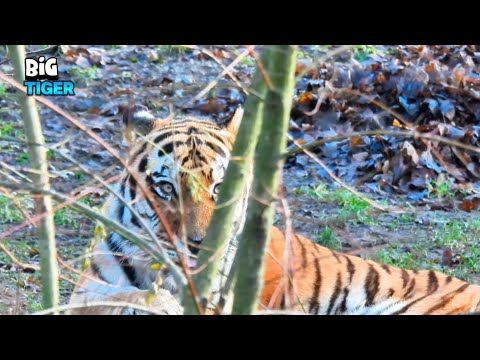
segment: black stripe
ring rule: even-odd
[[[337,253],[330,249],[329,249],[331,252],[333,256],[334,256],[338,263],[341,263],[341,261]]]
[[[218,132],[222,131],[219,127],[212,123],[193,121],[191,120],[186,122],[182,122],[170,125],[166,128],[162,129],[160,134],[153,140],[156,145],[170,136],[174,136],[181,135],[189,136],[196,130],[198,134],[203,134],[206,136],[210,135],[225,145],[225,139],[223,139],[214,133],[215,131]],[[199,127],[192,131],[194,125]]]
[[[309,313],[312,314],[318,314],[319,308],[320,307],[319,300],[320,291],[321,283],[321,277],[320,260],[317,258],[315,262],[315,279],[313,293],[309,303]]]
[[[349,286],[352,282],[352,279],[355,272],[355,267],[353,263],[348,256],[345,256],[347,261],[347,271],[349,274]]]
[[[438,283],[438,279],[436,276],[435,272],[432,270],[430,270],[428,274],[428,293],[430,294],[434,292],[438,289],[439,284]]]
[[[391,274],[390,267],[388,265],[384,264],[381,265],[382,269],[383,269],[389,274]]]
[[[330,302],[328,307],[327,314],[328,315],[330,314],[337,299],[341,291],[342,284],[341,279],[341,275],[338,271],[334,291],[330,299]]]
[[[109,282],[103,275],[100,268],[99,267],[95,262],[95,261],[92,260],[91,263],[91,267],[96,277],[97,277],[103,281],[109,283]]]
[[[206,157],[204,156],[197,150],[196,152],[195,150],[195,155],[200,161],[204,163],[208,163],[208,161]]]
[[[133,266],[131,266],[128,260],[124,259],[121,263],[122,269],[126,275],[131,284],[136,287],[140,287],[137,281],[137,278],[136,271]]]
[[[161,157],[165,156],[173,152],[174,144],[175,143],[167,143],[160,148],[158,152],[158,156]],[[182,143],[178,142],[176,142],[180,144]],[[174,146],[177,147],[179,146]],[[175,145],[177,145],[176,143]]]
[[[409,298],[414,295],[413,291],[416,283],[415,278],[412,278],[410,285],[405,294],[404,297]]]
[[[132,162],[137,158],[139,154],[143,153],[146,149],[148,144],[149,143],[145,142],[138,151],[131,156],[130,159]]]
[[[301,249],[302,267],[302,268],[306,268],[307,264],[307,258],[306,247],[304,243],[299,239],[297,237],[297,240],[300,245]]]
[[[131,223],[135,226],[139,228],[142,228],[142,226],[137,217],[138,216],[133,213],[132,214],[131,219]]]
[[[205,145],[211,149],[213,151],[218,154],[219,154],[225,158],[227,158],[228,157],[224,150],[219,146],[210,142],[206,141],[205,140]]]
[[[150,220],[153,221],[157,219],[158,219],[158,215],[154,213],[155,214],[149,215],[147,215]]]
[[[113,240],[113,237],[114,233],[110,233],[108,237],[107,238],[107,244],[110,250],[114,255],[117,253],[121,253],[122,251],[120,250],[122,250],[118,243]]]
[[[133,176],[131,174],[129,177],[129,181],[130,199],[131,201],[135,199],[136,195],[136,189],[135,191],[136,186],[136,182]]]
[[[147,184],[150,185],[155,185],[156,183],[154,181],[152,176],[151,175],[147,175],[145,181],[146,179]]]
[[[369,270],[367,274],[365,285],[365,290],[367,298],[365,305],[370,306],[374,304],[374,301],[375,297],[379,290],[379,272],[374,269],[373,265],[369,264]]]
[[[396,291],[392,288],[390,288],[387,294],[387,298],[392,297],[395,292]]]
[[[403,269],[401,271],[403,283],[403,287],[404,289],[407,285],[409,281],[409,275],[407,271]]]
[[[411,302],[405,306],[401,309],[391,314],[394,315],[398,315],[403,313],[407,311],[411,306],[429,296],[428,294],[427,294]]]
[[[207,120],[203,121],[201,120],[199,121],[193,118],[188,119],[178,119],[174,122],[161,129],[161,131],[166,131],[174,133],[178,132],[173,130],[181,129],[184,130],[190,126],[198,126],[199,130],[203,132],[205,128],[206,129],[211,129],[221,131],[219,127],[213,123]]]
[[[119,205],[118,211],[117,216],[118,214],[119,223],[120,221],[123,225],[123,219],[125,211],[125,205],[121,204],[122,205]]]
[[[111,233],[107,239],[107,244],[109,248],[112,252],[115,259],[122,269],[127,277],[130,283],[135,287],[139,287],[137,281],[136,272],[134,268],[130,264],[128,258],[123,255],[123,250],[120,244],[113,240],[113,233]]]
[[[204,132],[208,135],[209,135],[215,139],[219,141],[223,144],[226,145],[225,143],[225,139],[219,136],[214,132],[210,131],[213,129],[206,129],[208,130]],[[217,130],[219,132],[223,131],[222,130],[218,128],[213,130]]]
[[[446,284],[450,283],[452,280],[453,279],[452,276],[448,276],[446,279]]]
[[[125,197],[125,186],[127,178],[130,175],[126,175],[128,176],[123,177],[121,182],[120,185],[120,189],[119,193],[124,197]]]
[[[228,148],[227,144],[225,143],[225,139],[222,138],[216,134],[209,131],[207,131],[208,135],[209,135],[214,138],[218,141],[224,145]]]
[[[149,216],[150,221],[152,226],[156,226],[160,221],[157,215],[156,214],[152,214],[154,215]]]
[[[336,314],[341,314],[346,312],[347,310],[346,304],[348,295],[349,295],[349,291],[348,288],[344,288],[343,295],[343,299],[339,307],[336,312]]]
[[[144,173],[148,164],[148,157],[149,156],[145,155],[140,162],[138,167],[138,171],[141,173]]]
[[[181,163],[182,168],[190,159],[190,155],[186,155],[188,156],[184,157]]]
[[[448,293],[441,298],[440,303],[439,303],[435,305],[425,312],[425,314],[430,314],[437,310],[438,310],[444,307],[450,303],[455,297],[457,295],[462,292],[467,288],[470,286],[466,283],[461,286],[455,290]]]
[[[170,167],[163,165],[162,166],[160,170],[161,171],[156,171],[151,174],[152,175],[146,175],[151,177],[149,184],[152,184],[153,182],[153,178],[167,177],[168,179],[168,175],[164,174],[170,169]]]
[[[168,137],[172,135],[172,132],[170,131],[165,131],[159,135],[155,138],[153,142],[156,144],[157,144]]]

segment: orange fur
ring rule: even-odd
[[[400,305],[393,311],[386,310],[379,313],[410,314],[457,314],[480,311],[480,286],[470,284],[434,271],[416,271],[406,270],[365,260],[358,257],[334,252],[296,234],[291,241],[291,270],[283,264],[286,241],[283,233],[274,227],[265,262],[264,286],[261,294],[259,309],[278,309],[285,308],[285,297],[289,297],[290,309],[311,313],[315,312],[326,313],[343,313],[342,304],[345,298],[345,307],[348,303],[353,290],[357,290],[365,299],[364,303],[375,305],[389,300]],[[290,281],[287,275],[290,271]]]

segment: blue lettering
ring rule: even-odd
[[[74,96],[74,83],[71,81],[42,81],[44,82],[36,81],[24,81],[24,85],[27,91],[27,95],[31,96],[34,95],[43,95],[47,96],[52,95],[57,95],[64,96],[69,95]]]
[[[41,93],[44,95],[51,95],[52,93],[52,83],[48,81],[45,81],[41,83]]]
[[[37,82],[33,81],[24,81],[24,86],[28,87],[27,88],[27,95],[31,96],[32,95],[34,94],[34,87],[36,87]]]
[[[75,95],[74,90],[74,83],[70,81],[66,81],[63,83],[64,87],[63,91],[64,90],[63,94],[66,95]]]
[[[53,94],[56,95],[63,95],[63,87],[61,82],[54,82],[53,85]]]

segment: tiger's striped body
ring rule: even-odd
[[[358,257],[335,253],[300,236],[294,236],[290,242],[286,242],[283,234],[274,227],[265,265],[264,286],[260,298],[259,309],[289,309],[312,314],[450,314],[480,311],[480,287],[433,271],[409,271],[364,260]],[[137,143],[130,152],[129,163],[145,181],[165,214],[169,225],[177,237],[187,239],[189,246],[185,247],[181,241],[177,241],[178,249],[196,255],[212,216],[219,185],[223,179],[241,115],[239,111],[227,127],[221,127],[209,121],[193,118],[155,122],[152,131]],[[151,269],[152,259],[136,246],[114,233],[110,233],[105,240],[97,244],[93,252],[91,265],[82,276],[71,300],[73,304],[105,300],[127,300],[143,306],[150,285],[155,280],[158,270]],[[169,240],[157,216],[143,196],[132,176],[125,172],[117,190],[137,212],[137,217],[117,197],[111,196],[105,207],[108,216],[140,234],[147,235],[141,221],[166,245]],[[241,231],[245,217],[248,192],[248,186],[240,199],[235,200],[235,219],[228,247],[220,250],[223,255],[221,271],[215,280],[215,291],[218,293],[232,264],[236,249],[236,237]],[[165,313],[182,313],[178,305],[181,295],[170,274],[164,272],[165,292],[149,306],[164,309],[165,300],[171,305]],[[134,313],[128,308],[93,307],[80,309],[72,312],[77,314],[100,313]],[[289,255],[288,262],[284,262],[286,249]],[[170,255],[175,258],[177,253],[170,250]]]
[[[480,286],[470,284],[435,271],[417,271],[405,270],[344,254],[334,252],[327,248],[320,246],[301,236],[294,236],[290,244],[291,264],[291,283],[286,286],[283,258],[286,244],[283,233],[274,227],[265,266],[264,285],[260,301],[260,309],[286,309],[286,296],[290,300],[287,308],[311,314],[459,314],[480,311]]]

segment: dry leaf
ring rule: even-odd
[[[309,101],[313,100],[313,94],[309,92],[303,92],[299,97],[298,102],[301,104],[303,104]]]

